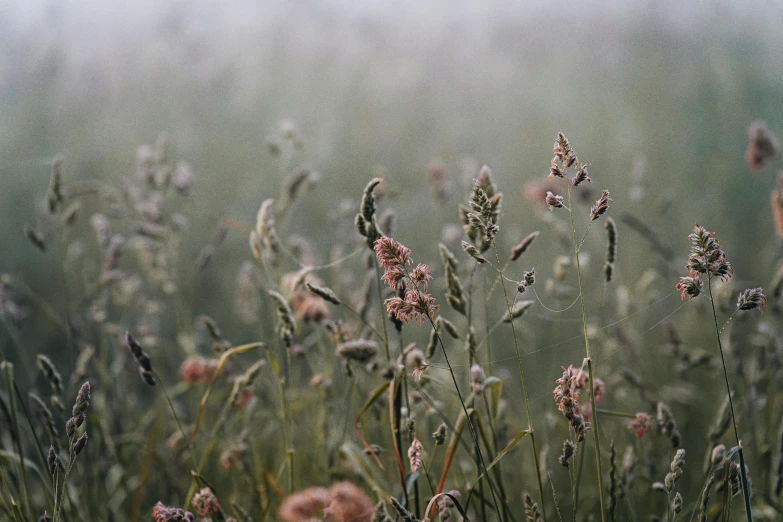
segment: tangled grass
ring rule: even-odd
[[[286,122],[268,144],[282,175],[281,195],[262,201],[254,224],[225,217],[214,232],[200,233],[198,255],[188,257],[187,216],[200,210],[189,202],[196,178],[187,163],[172,161],[165,139],[137,150],[136,171],[114,186],[97,181],[70,183],[61,157],[55,160],[36,224],[24,228],[33,249],[58,259],[61,305],[49,302],[12,274],[0,279],[0,315],[14,355],[2,351],[4,431],[0,431],[0,507],[6,520],[306,521],[488,520],[779,520],[783,515],[783,395],[778,388],[783,352],[780,311],[783,276],[781,261],[764,286],[733,287],[734,269],[713,232],[696,224],[684,277],[678,259],[686,259],[686,231],[656,231],[641,214],[613,216],[610,190],[593,191],[600,181],[561,132],[556,137],[548,178],[523,188],[540,214],[540,229],[503,236],[514,215],[488,167],[468,171],[469,187],[452,179],[443,163],[428,166],[429,206],[451,206],[458,223],[412,222],[388,207],[391,191],[418,192],[426,187],[392,187],[381,177],[373,178],[348,206],[342,205],[319,230],[291,231],[289,218],[306,205],[306,192],[318,190],[315,171],[293,167],[303,142],[295,126]],[[221,270],[228,235],[245,236],[250,243],[235,279],[235,302],[214,303],[217,319],[194,308],[190,296],[206,270]],[[751,127],[746,161],[758,172],[777,156],[778,140],[759,122]],[[631,231],[646,240],[650,267],[624,271],[617,244]],[[32,313],[45,318],[57,334],[57,345],[24,346],[18,333]],[[783,236],[780,180],[770,196],[778,234]],[[404,238],[415,238],[440,252],[440,261],[404,246]],[[534,249],[553,257],[552,270],[535,269],[527,260]],[[318,253],[311,239],[330,236],[331,250]],[[600,269],[591,259],[604,251]]]

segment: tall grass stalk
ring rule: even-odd
[[[482,454],[474,426],[470,419],[464,398],[458,384],[452,367],[449,360],[445,346],[434,322],[428,314],[427,317],[441,347],[443,355],[456,391],[473,439],[476,454],[484,473],[487,473],[487,467]],[[488,476],[488,479],[495,509],[497,513],[500,513],[498,505],[494,486]],[[410,275],[405,267],[406,276],[410,279]]]
[[[501,287],[502,287],[507,307],[507,311],[510,322],[520,377],[523,391],[523,395],[528,423],[528,428],[530,432],[540,496],[542,513],[544,518],[544,522],[546,522],[546,505],[541,474],[541,468],[535,433],[532,422],[532,417],[529,402],[527,388],[525,383],[523,367],[521,359],[521,354],[514,324],[512,312],[512,307],[505,284],[503,277],[503,273],[496,243],[493,242],[493,248],[497,262],[497,270],[499,274]]]
[[[720,335],[720,328],[718,324],[711,283],[712,276],[708,273],[708,287],[716,334],[722,363],[725,382],[728,395],[732,423],[738,449],[741,483],[743,492],[746,515],[747,522],[752,522],[752,513],[751,509],[749,488],[748,484],[742,445],[739,438],[732,398],[732,394],[729,380],[725,358]]]
[[[600,450],[599,424],[595,404],[593,370],[587,330],[587,324],[584,295],[582,282],[580,260],[579,254],[581,242],[577,244],[572,205],[572,196],[571,186],[569,182],[568,187],[568,209],[571,226],[574,254],[576,259],[578,283],[582,317],[582,321],[585,344],[585,350],[588,370],[589,386],[589,390],[592,412],[592,429],[594,436],[597,468],[598,494],[600,503],[601,517],[602,522],[605,521],[602,475],[602,466]],[[586,235],[590,225],[589,224],[583,236],[582,241]]]
[[[30,498],[29,489],[27,481],[23,450],[21,444],[21,435],[22,435],[18,418],[18,413],[13,389],[14,385],[13,366],[10,362],[5,361],[0,364],[2,369],[5,382],[9,406],[10,406],[11,419],[15,435],[14,440],[18,454],[20,470],[21,490],[25,507],[31,520],[33,518],[32,509],[29,498]]]

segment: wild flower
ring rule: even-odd
[[[425,291],[427,291],[429,283],[432,279],[432,275],[430,274],[429,269],[426,265],[419,263],[413,269],[410,273],[410,278]]]
[[[418,439],[414,438],[408,450],[408,455],[411,473],[418,471],[422,464],[422,459],[423,447],[421,443]]]
[[[748,142],[745,154],[745,160],[749,167],[755,172],[759,172],[765,167],[767,162],[772,159],[778,154],[780,147],[780,143],[777,137],[771,133],[763,122],[759,121],[754,121],[749,127],[747,133],[747,138]]]
[[[762,288],[751,288],[742,291],[738,298],[737,306],[739,310],[748,311],[758,308],[760,312],[763,311],[763,307],[767,301]]]
[[[357,340],[347,341],[342,343],[337,346],[335,353],[340,357],[361,363],[365,363],[371,360],[378,352],[378,346],[376,342],[368,339],[355,339]]]
[[[222,510],[219,502],[217,498],[210,488],[202,488],[193,498],[192,505],[195,510],[197,515],[203,517],[220,514],[222,515]]]
[[[580,185],[581,183],[586,182],[591,183],[592,181],[588,174],[587,167],[590,163],[585,163],[580,165],[575,175],[571,180],[571,184],[576,187]]]
[[[563,196],[555,195],[551,191],[547,191],[546,196],[546,202],[549,206],[550,211],[554,208],[564,208],[563,200]]]
[[[131,336],[130,332],[126,332],[124,338],[125,343],[135,358],[139,366],[139,372],[141,377],[148,385],[153,386],[157,383],[152,372],[151,361],[148,355],[143,350],[140,344]]]
[[[470,368],[471,382],[471,390],[475,395],[479,395],[483,392],[484,388],[485,374],[483,370],[479,364],[475,364]]]
[[[432,435],[436,445],[441,445],[445,443],[446,433],[447,427],[445,423],[441,423],[436,430]]]
[[[193,514],[180,508],[166,507],[160,501],[153,507],[152,516],[155,520],[155,522],[192,522],[196,519]]]
[[[628,428],[634,433],[637,438],[641,438],[652,429],[653,426],[651,417],[647,414],[642,412],[638,412],[633,419],[629,420],[627,423]]]
[[[426,292],[428,284],[432,278],[426,265],[420,264],[410,273],[405,266],[410,263],[410,250],[390,237],[383,237],[378,240],[374,247],[380,266],[385,269],[383,280],[390,284],[391,289],[404,288],[403,297],[393,297],[385,300],[387,312],[390,316],[407,323],[413,321],[424,322],[428,317],[431,321],[439,307],[432,296]],[[407,284],[403,287],[399,285]]]
[[[594,205],[591,207],[590,214],[590,221],[594,221],[608,210],[608,203],[613,201],[609,196],[609,191],[604,189],[601,195]]]
[[[384,269],[396,268],[400,265],[404,266],[410,264],[410,249],[401,244],[390,237],[382,237],[375,242],[374,249],[380,265]]]
[[[575,378],[573,366],[566,368],[563,367],[563,373],[562,377],[556,380],[557,385],[553,391],[554,399],[558,409],[566,418],[570,423],[576,434],[577,442],[581,442],[584,438],[587,427],[584,416],[580,412],[580,408],[577,400],[579,395],[574,393],[574,382]]]
[[[369,520],[373,515],[375,511],[375,507],[373,503],[370,499],[361,489],[351,482],[344,481],[333,484],[328,490],[329,498],[329,503],[324,510],[324,514],[327,519],[337,522],[363,522]]]
[[[687,295],[691,299],[698,296],[702,293],[703,283],[698,277],[687,276],[683,277],[680,277],[679,281],[676,286],[677,290],[681,292],[681,298],[684,299]]]
[[[563,449],[561,454],[558,459],[558,461],[561,465],[565,467],[569,467],[571,457],[575,454],[575,450],[576,446],[571,440],[566,439],[563,444]]]
[[[527,236],[518,244],[511,249],[510,261],[516,261],[523,254],[524,254],[539,234],[539,231],[535,231]]]
[[[214,359],[208,359],[195,356],[191,356],[184,360],[180,367],[179,372],[180,377],[183,381],[191,384],[208,382],[212,380],[217,370],[217,361]]]
[[[735,270],[726,259],[725,253],[720,247],[713,232],[710,232],[700,225],[696,224],[693,232],[688,237],[691,242],[692,246],[686,267],[689,271],[690,276],[697,277],[698,275],[719,276],[723,281],[730,280]]]

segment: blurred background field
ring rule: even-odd
[[[773,273],[775,244],[768,200],[774,168],[753,176],[743,160],[746,128],[755,118],[767,121],[773,131],[783,127],[783,32],[775,22],[783,7],[774,3],[597,2],[557,9],[547,3],[409,2],[361,2],[349,9],[340,2],[270,2],[259,3],[173,2],[6,3],[0,21],[0,245],[0,271],[17,275],[53,301],[62,300],[53,253],[41,256],[24,238],[23,225],[36,223],[36,213],[49,182],[49,163],[62,152],[67,182],[95,178],[114,184],[134,170],[135,148],[166,134],[174,157],[189,161],[197,179],[189,205],[186,258],[196,255],[224,216],[251,223],[261,201],[278,193],[284,182],[266,143],[284,120],[294,120],[305,143],[296,163],[319,172],[320,183],[291,214],[289,226],[325,249],[335,237],[314,230],[346,200],[357,200],[364,183],[379,171],[387,177],[395,197],[390,203],[402,216],[400,238],[426,260],[435,261],[443,224],[457,222],[456,201],[463,201],[470,181],[462,173],[464,164],[489,164],[505,196],[503,241],[510,246],[536,228],[534,206],[522,196],[522,186],[546,176],[552,137],[562,129],[592,163],[591,172],[613,193],[613,212],[633,211],[684,256],[685,236],[695,221],[718,231],[741,277],[760,284]],[[232,232],[212,268],[201,276],[193,291],[194,309],[221,316],[218,303],[231,301],[234,275],[247,255],[245,234]],[[632,280],[650,265],[646,244],[634,234],[622,232],[620,276]],[[425,180],[428,163],[442,161],[453,180],[449,202],[435,202]],[[630,199],[640,171],[644,172],[642,200]],[[548,270],[549,252],[532,259],[540,273]],[[48,333],[36,336],[35,343],[49,342]]]
[[[69,301],[61,270],[67,243],[50,227],[50,248],[42,254],[25,239],[24,225],[47,230],[42,214],[53,157],[61,152],[65,187],[96,179],[117,186],[136,170],[136,148],[166,134],[171,159],[188,161],[196,181],[181,210],[187,218],[181,246],[182,282],[191,313],[212,315],[235,344],[257,340],[258,332],[241,323],[234,310],[236,272],[251,256],[246,235],[263,200],[280,194],[289,173],[267,149],[283,122],[293,122],[303,145],[288,167],[317,171],[317,184],[303,193],[280,226],[282,235],[298,233],[314,244],[316,264],[326,263],[336,242],[359,243],[350,223],[366,181],[380,173],[389,183],[381,204],[400,213],[395,237],[413,249],[416,260],[438,265],[438,245],[448,224],[459,225],[457,202],[465,203],[478,166],[488,163],[504,196],[500,243],[503,254],[532,230],[543,230],[523,267],[534,266],[541,282],[553,276],[552,257],[571,253],[542,221],[545,205],[527,200],[523,186],[546,179],[555,134],[563,130],[581,157],[590,160],[594,189],[609,188],[620,233],[616,283],[630,289],[631,309],[668,297],[640,317],[635,336],[680,307],[675,272],[646,272],[662,266],[647,242],[621,223],[619,216],[630,212],[654,230],[675,253],[674,270],[684,273],[688,234],[696,221],[715,231],[737,272],[736,289],[770,284],[781,254],[768,199],[780,161],[755,174],[745,162],[746,130],[753,120],[764,120],[773,132],[783,132],[783,5],[773,2],[586,2],[574,7],[548,2],[362,2],[270,1],[260,2],[0,2],[0,271],[23,281],[62,314],[79,306]],[[18,328],[19,341],[30,353],[20,353],[3,334],[4,354],[21,368],[32,367],[35,353],[48,353],[66,374],[74,363],[60,331],[44,316],[34,313]],[[557,414],[548,399],[562,366],[582,364],[583,346],[579,340],[528,357],[535,414]],[[612,344],[596,349],[607,370],[620,361],[639,363],[635,371],[652,380],[672,370],[654,354],[666,343],[657,329],[634,345],[635,360]],[[577,307],[564,314],[532,318],[524,352],[580,334],[581,321]],[[707,311],[702,302],[671,317],[691,345],[712,349]],[[193,274],[193,261],[225,220],[234,223],[207,269]],[[600,273],[605,248],[602,228],[594,227],[589,250],[592,290],[601,294]],[[442,163],[452,180],[446,198],[436,198],[426,176],[434,161]],[[513,358],[496,372],[509,380],[510,409],[522,415]],[[498,359],[514,354],[507,331],[495,343]],[[86,203],[76,227],[86,237],[93,203]],[[173,375],[182,358],[159,354],[160,365]],[[700,434],[713,413],[701,412],[691,418]],[[17,371],[18,382],[31,385],[41,378]],[[348,272],[363,270],[358,256],[345,263]],[[166,324],[162,336],[176,339],[178,325]],[[499,317],[505,308],[498,301],[490,305],[490,317]],[[717,395],[723,384],[700,376]],[[426,344],[426,328],[409,336]],[[572,300],[548,301],[561,309]]]

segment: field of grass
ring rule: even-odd
[[[773,6],[593,5],[559,13],[544,5],[484,7],[474,2],[388,5],[366,1],[349,12],[336,1],[224,5],[205,1],[194,5],[51,5],[13,6],[0,28],[0,521],[324,521],[453,520],[492,521],[783,520],[783,307],[783,177],[777,136],[783,132],[783,38]]]

